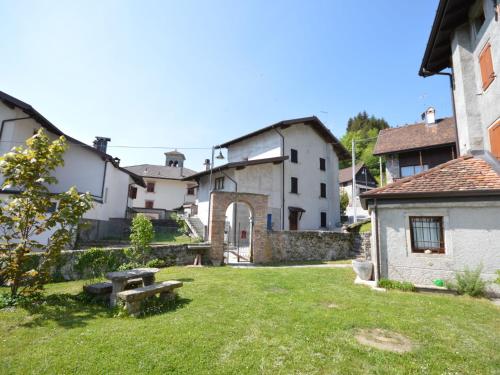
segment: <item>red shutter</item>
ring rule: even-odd
[[[490,143],[491,147],[491,152],[496,158],[500,160],[500,119],[497,123],[492,126],[489,130]]]
[[[481,53],[479,57],[480,68],[481,72],[482,80],[483,90],[486,90],[493,81],[495,77],[493,66],[491,51],[491,45],[488,43],[484,48]]]

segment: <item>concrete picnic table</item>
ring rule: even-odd
[[[116,305],[117,301],[117,294],[125,289],[127,284],[128,280],[142,278],[144,286],[152,285],[155,281],[155,274],[160,270],[157,268],[138,268],[132,270],[112,272],[106,274],[105,277],[112,282],[112,292],[110,298],[110,304],[112,307]]]

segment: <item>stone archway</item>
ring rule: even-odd
[[[260,194],[227,192],[213,192],[211,196],[211,211],[209,220],[210,224],[209,235],[209,240],[211,244],[210,259],[214,265],[222,265],[224,257],[224,237],[226,209],[231,203],[240,202],[246,203],[251,209],[253,220],[253,233],[252,237],[253,261],[256,263],[264,263],[270,259],[270,255],[265,252],[266,223],[268,204],[268,196]]]

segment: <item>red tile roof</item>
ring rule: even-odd
[[[481,158],[470,155],[467,155],[454,159],[422,173],[402,179],[383,187],[375,189],[361,195],[361,199],[372,198],[403,197],[408,195],[419,196],[453,195],[458,193],[461,195],[477,195],[473,193],[483,193],[490,192],[500,195],[500,174],[496,172],[492,165],[488,162]]]
[[[379,133],[373,153],[375,155],[381,155],[398,152],[422,149],[441,146],[455,144],[456,139],[455,124],[453,117],[438,119],[435,124],[430,125],[423,122],[399,127],[383,129]]]

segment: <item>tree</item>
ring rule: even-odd
[[[373,151],[376,141],[376,139],[380,130],[388,128],[389,124],[382,118],[377,118],[373,116],[369,116],[365,111],[359,113],[354,117],[349,119],[347,125],[346,133],[341,139],[341,143],[351,152],[353,139],[360,142],[356,142],[356,161],[362,161],[374,176],[379,176],[379,162],[377,157],[373,156]],[[351,160],[347,160],[340,163],[340,168],[345,168],[351,166]]]
[[[349,197],[346,191],[342,191],[340,195],[340,207],[341,215],[345,215],[346,214],[346,210],[349,204]]]
[[[57,168],[64,165],[63,155],[67,148],[65,138],[61,137],[52,142],[41,128],[35,135],[26,141],[26,146],[17,146],[0,158],[0,172],[4,178],[1,190],[12,190],[17,191],[0,204],[0,278],[9,283],[12,298],[22,293],[27,294],[43,289],[43,285],[50,280],[50,268],[57,259],[61,251],[71,241],[72,231],[77,225],[80,218],[92,205],[92,199],[89,193],[79,194],[75,187],[71,187],[68,191],[57,194],[50,193],[48,186],[57,183],[57,179],[50,174]],[[42,251],[38,265],[30,266],[29,254],[33,251]],[[46,245],[37,241],[36,236],[46,232],[52,232]]]
[[[134,251],[137,256],[141,260],[142,264],[145,264],[146,254],[150,248],[150,244],[154,237],[154,231],[153,226],[151,221],[148,217],[143,214],[139,214],[134,217],[132,222],[130,238]]]

